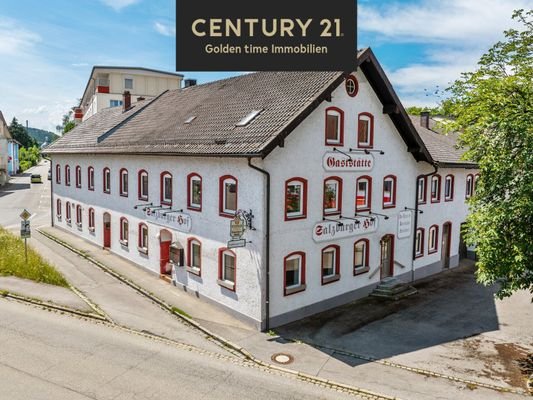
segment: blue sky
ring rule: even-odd
[[[73,106],[81,96],[93,65],[113,65],[140,66],[175,71],[175,0],[1,0],[0,5],[0,108],[9,122],[15,116],[22,121],[29,120],[31,126],[54,131],[63,114]],[[435,105],[440,99],[437,88],[444,88],[462,72],[474,68],[479,56],[503,36],[502,32],[513,25],[510,17],[513,9],[532,7],[529,0],[392,0],[359,0],[358,47],[371,46],[388,74],[404,105]],[[236,73],[202,73],[179,71],[191,78],[197,78],[201,83],[230,76]]]

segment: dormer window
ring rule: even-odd
[[[189,124],[193,122],[197,117],[196,116],[192,116],[188,118],[184,121],[184,124]]]
[[[262,109],[260,110],[253,110],[236,124],[237,127],[242,127],[247,125],[253,121],[263,110]]]

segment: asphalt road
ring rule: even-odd
[[[349,395],[303,382],[290,377],[266,372],[251,366],[238,359],[226,356],[219,358],[214,354],[179,348],[103,325],[60,314],[52,313],[4,299],[0,299],[0,399],[27,400],[128,399],[255,399],[332,399],[355,398]]]

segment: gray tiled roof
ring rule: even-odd
[[[419,116],[409,115],[418,133],[434,160],[442,164],[462,164],[475,166],[475,162],[466,161],[462,159],[465,149],[458,147],[458,133],[452,132],[446,134],[439,132],[436,128],[436,122],[432,119],[430,119],[430,130],[421,125]]]

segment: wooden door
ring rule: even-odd
[[[103,245],[106,249],[107,248],[111,247],[111,221],[109,213],[105,213],[103,219],[104,217],[103,226]]]
[[[393,235],[386,235],[380,240],[381,246],[381,277],[382,279],[393,275]]]
[[[450,250],[451,228],[451,223],[443,223],[443,229],[441,241],[441,259],[443,268],[450,268]]]

